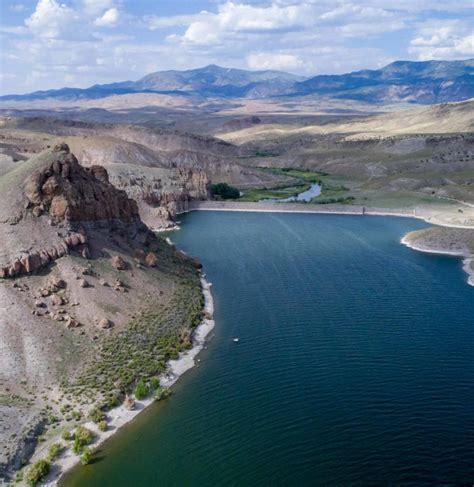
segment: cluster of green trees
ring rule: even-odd
[[[85,447],[93,441],[95,436],[93,432],[83,426],[78,426],[75,431],[74,435],[73,452],[79,455],[83,453]]]
[[[212,198],[217,199],[238,199],[240,196],[240,191],[236,188],[225,183],[218,183],[210,185],[210,191]]]
[[[51,467],[51,463],[65,450],[64,446],[60,443],[54,443],[49,447],[47,455],[45,459],[41,459],[33,463],[27,470],[24,479],[29,486],[34,486],[41,482],[44,478],[49,472]],[[23,480],[23,471],[20,476],[17,475],[17,481]]]
[[[152,377],[147,383],[143,378],[138,381],[135,388],[134,393],[135,397],[139,400],[143,399],[147,397],[153,392],[156,400],[160,400],[165,398],[169,396],[170,392],[167,388],[161,387],[158,377]]]

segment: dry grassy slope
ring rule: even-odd
[[[263,124],[240,130],[219,134],[219,138],[232,143],[241,144],[251,141],[269,140],[274,138],[287,139],[314,135],[345,134],[355,139],[411,134],[442,134],[449,133],[470,132],[474,130],[474,100],[464,102],[443,104],[398,111],[344,122],[302,126],[273,124],[267,125]]]
[[[466,255],[474,254],[474,230],[470,229],[439,227],[432,227],[422,230],[411,232],[405,236],[404,241],[417,248],[423,249],[427,251],[444,251],[462,255]]]
[[[77,226],[85,228],[90,256],[87,260],[74,248],[69,248],[70,254],[51,263],[38,273],[0,281],[0,407],[3,418],[17,418],[16,422],[0,423],[0,477],[4,476],[5,464],[11,461],[26,431],[38,418],[37,413],[47,405],[53,406],[53,414],[62,419],[59,408],[67,402],[74,405],[78,396],[61,390],[59,383],[65,378],[74,383],[75,378],[101,358],[101,347],[108,342],[124,343],[120,334],[129,329],[129,323],[144,310],[157,319],[149,322],[145,331],[154,337],[176,336],[187,326],[201,298],[198,276],[191,262],[176,255],[171,247],[156,237],[138,220],[124,225],[120,221],[82,222],[51,221],[51,214],[35,216],[26,207],[26,182],[38,170],[51,174],[49,167],[57,160],[57,153],[49,150],[20,165],[0,178],[0,219],[1,263],[6,263],[33,251],[58,245]],[[73,214],[90,214],[95,196],[84,186],[78,194],[84,194],[84,199],[68,200],[75,209]],[[139,251],[154,251],[158,258],[157,267],[135,264]],[[92,176],[79,169],[68,183],[67,176],[59,185],[86,185]],[[66,288],[57,289],[48,295],[42,295],[53,277],[66,281]],[[159,312],[173,302],[173,314],[180,319],[161,322]],[[127,265],[125,270],[117,270],[112,264],[111,256],[121,256]],[[99,384],[91,382],[88,387],[94,400],[100,399]],[[115,326],[107,330],[97,327],[100,318],[110,319]],[[101,374],[112,374],[104,384],[109,384],[119,369],[116,363]],[[94,194],[99,195],[105,184],[97,180]],[[128,366],[132,374],[138,374],[142,365]],[[77,326],[66,327],[66,316],[71,317]],[[97,211],[100,215],[104,204],[99,198]],[[56,216],[64,208],[56,203]],[[60,297],[63,304],[54,303]],[[108,191],[118,191],[107,186]]]
[[[166,151],[162,150],[155,150],[144,144],[126,141],[118,137],[104,136],[81,136],[63,138],[71,147],[84,165],[100,164],[106,166],[114,176],[117,169],[116,164],[122,164],[121,171],[123,176],[123,164],[128,165],[130,171],[134,172],[136,166],[161,169],[158,173],[165,185],[168,180],[172,181],[176,173],[175,169],[190,169],[194,171],[205,171],[210,182],[226,182],[242,188],[284,184],[285,179],[244,166],[235,158],[224,156],[220,156],[214,153],[183,149]]]
[[[464,256],[463,268],[468,275],[468,283],[474,287],[474,229],[463,228],[432,227],[422,230],[411,232],[404,237],[403,242],[413,248],[422,251],[440,253],[447,253]]]
[[[338,191],[336,196],[354,196],[358,203],[393,206],[400,204],[411,206],[420,203],[459,201],[474,202],[474,168],[473,101],[460,103],[440,105],[399,112],[336,124],[332,122],[308,126],[282,125],[269,127],[259,124],[250,129],[236,131],[224,137],[235,142],[239,141],[246,150],[268,155],[245,160],[247,164],[256,166],[305,168],[330,174],[337,177],[337,181],[332,185],[340,188],[346,187],[349,191]],[[371,137],[367,136],[367,129],[385,131]],[[439,132],[444,130],[448,132],[433,135],[428,132]],[[404,130],[409,133],[402,135],[398,134]],[[421,133],[410,134],[418,129]]]

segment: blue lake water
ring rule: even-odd
[[[474,473],[474,288],[467,286],[460,259],[419,253],[399,244],[400,238],[408,231],[427,226],[422,222],[401,218],[297,214],[195,212],[182,217],[182,229],[171,237],[182,250],[201,258],[212,286],[216,307],[216,327],[198,366],[181,378],[169,399],[153,406],[102,448],[92,465],[76,469],[62,484],[69,486],[184,486],[473,485]]]

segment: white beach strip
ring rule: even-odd
[[[445,227],[470,229],[474,228],[474,215],[471,211],[472,218],[462,221],[455,221],[452,215],[444,215],[435,210],[419,208],[408,209],[398,208],[377,208],[365,206],[341,205],[325,205],[309,204],[287,203],[261,203],[217,201],[201,201],[192,203],[187,210],[180,212],[185,213],[195,211],[251,212],[264,213],[330,214],[339,215],[380,216],[389,216],[419,219],[431,224]],[[456,220],[460,216],[456,214]],[[465,205],[461,201],[460,204]]]
[[[201,351],[204,346],[207,336],[214,327],[215,323],[214,319],[204,319],[202,323],[197,327],[193,334],[193,348],[187,351],[181,353],[178,359],[169,361],[166,373],[160,379],[161,386],[169,387],[175,383],[181,375],[195,365],[195,356]],[[207,282],[205,278],[201,277],[202,288],[205,302],[204,306],[204,310],[207,316],[213,316],[214,310],[213,298],[210,290],[211,284]]]
[[[166,228],[154,228],[151,230],[155,233],[162,233],[167,232],[176,231],[180,229],[179,225],[175,225],[177,224],[174,225]]]
[[[472,267],[472,263],[473,259],[471,258],[465,258],[463,261],[463,269],[468,275],[468,284],[472,286],[474,286],[474,271]]]
[[[450,255],[460,257],[466,257],[466,253],[459,251],[452,251],[440,249],[428,249],[424,247],[418,246],[410,242],[407,235],[402,238],[400,242],[410,248],[419,251],[427,253],[438,254]]]
[[[204,319],[194,331],[193,336],[193,348],[181,353],[178,359],[168,361],[167,369],[160,377],[160,385],[167,388],[176,383],[180,376],[195,365],[195,358],[205,345],[206,338],[215,325],[213,317],[214,305],[211,289],[212,285],[202,276],[200,277],[204,299],[204,311],[209,318]],[[123,426],[131,421],[142,411],[154,402],[154,397],[143,400],[135,401],[135,409],[131,410],[122,405],[107,412],[108,428],[105,432],[100,431],[95,423],[88,422],[83,425],[96,434],[96,438],[91,448],[95,449],[114,434]],[[80,458],[68,448],[60,458],[54,461],[51,471],[46,480],[42,485],[50,487],[57,486],[59,480],[62,475],[80,462]],[[42,458],[46,456],[50,441],[42,448],[36,451],[35,457]],[[64,443],[58,436],[54,442]]]

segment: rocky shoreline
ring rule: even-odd
[[[192,333],[202,320],[202,285],[199,280],[200,263],[178,251],[156,235],[141,219],[137,203],[109,181],[108,172],[101,166],[82,167],[65,143],[59,143],[18,166],[0,178],[0,241],[0,384],[0,480],[34,475],[34,461],[48,459],[52,463],[58,454],[44,453],[44,447],[60,448],[52,442],[62,432],[69,434],[71,429],[88,420],[94,408],[111,411],[138,380],[164,371],[168,360],[192,345]]]

